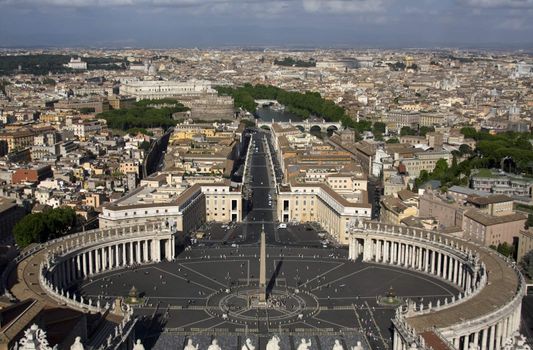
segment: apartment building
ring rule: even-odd
[[[409,158],[398,158],[397,163],[405,166],[407,172],[409,173],[410,177],[415,178],[419,176],[421,171],[425,170],[431,173],[434,169],[438,160],[443,159],[450,165],[452,160],[452,156],[451,153],[444,151],[429,151],[425,152],[419,152],[415,153],[413,157]]]
[[[17,184],[25,182],[31,182],[35,183],[50,177],[53,177],[53,173],[50,165],[43,166],[30,168],[23,168],[17,169],[13,172],[12,177],[12,183]]]
[[[401,221],[409,217],[413,216],[417,216],[418,212],[416,205],[409,205],[400,199],[392,196],[387,196],[382,199],[380,203],[381,204],[380,219],[382,222],[396,225],[400,225]]]
[[[523,177],[519,175],[510,174],[502,172],[494,171],[487,169],[483,169],[471,177],[471,186],[474,190],[514,197],[520,197],[529,200],[533,197],[533,179]]]
[[[3,156],[14,151],[15,150],[30,147],[33,145],[35,133],[33,131],[26,129],[17,129],[19,130],[0,131],[0,156]]]

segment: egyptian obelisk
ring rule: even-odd
[[[266,303],[266,239],[264,230],[264,226],[263,224],[261,233],[260,252],[260,261],[259,284],[259,303]]]

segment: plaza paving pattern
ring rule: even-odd
[[[197,247],[181,253],[175,261],[134,267],[103,274],[84,281],[79,290],[85,297],[111,301],[117,297],[127,297],[132,285],[137,288],[143,303],[135,307],[135,313],[141,317],[141,327],[138,334],[149,348],[164,348],[181,349],[187,336],[194,336],[195,342],[208,343],[213,336],[227,346],[221,349],[239,349],[248,337],[263,350],[269,337],[280,334],[282,349],[296,349],[302,336],[313,340],[310,349],[330,348],[334,339],[341,339],[346,349],[361,341],[365,348],[389,349],[391,340],[390,325],[395,309],[377,305],[376,296],[385,296],[392,286],[398,297],[409,298],[417,302],[441,299],[458,294],[457,290],[448,283],[414,271],[383,265],[347,260],[345,250],[267,246],[267,290],[272,306],[268,308],[251,308],[245,295],[256,292],[259,270],[258,247],[249,246],[237,248],[219,247]]]

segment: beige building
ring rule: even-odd
[[[176,225],[178,231],[188,233],[196,229],[205,221],[226,222],[234,221],[238,222],[242,221],[242,193],[240,189],[232,187],[226,182],[208,184],[202,183],[197,183],[185,188],[181,187],[174,187],[160,181],[164,181],[164,176],[154,177],[152,181],[144,181],[141,186],[129,194],[112,203],[103,206],[103,211],[100,217],[100,227],[111,227],[121,225],[128,225],[167,221]]]
[[[467,197],[467,205],[476,207],[480,211],[489,215],[498,216],[502,216],[514,213],[513,208],[513,199],[505,195],[474,196],[476,195]]]
[[[232,188],[226,183],[221,184],[201,184],[202,191],[205,197],[206,217],[206,221],[225,222],[238,222],[242,221],[242,193],[240,189]]]
[[[428,146],[435,149],[441,149],[443,145],[444,135],[440,133],[436,132],[429,132],[431,133],[427,133],[426,137]]]
[[[517,262],[520,262],[524,256],[528,253],[533,250],[533,232],[532,228],[527,230],[521,230],[519,233],[518,239],[517,258]]]
[[[449,199],[427,191],[419,199],[419,216],[424,217],[433,217],[438,221],[440,228],[462,227],[463,213],[464,209],[452,199]]]
[[[34,138],[35,134],[31,131],[26,129],[19,129],[21,130],[16,130],[0,132],[0,157],[15,150],[24,148],[32,146],[34,142]]]
[[[425,170],[429,172],[433,171],[438,160],[443,159],[450,165],[452,160],[451,153],[447,152],[427,151],[429,152],[421,152],[417,153],[411,158],[400,158],[399,163],[405,166],[407,171],[412,178],[415,178],[419,176],[421,171]]]
[[[168,187],[156,189],[150,187],[142,186],[133,191],[129,194],[116,201],[103,206],[102,213],[99,218],[100,228],[106,228],[127,225],[168,222],[170,226],[174,224],[177,230],[187,234],[196,229],[206,221],[205,198],[201,190],[201,185],[195,185],[181,192]]]
[[[128,160],[130,161],[125,161],[120,163],[120,172],[123,174],[134,173],[138,175],[140,174],[140,162],[137,160]]]
[[[525,215],[518,213],[496,216],[492,216],[475,209],[468,209],[464,214],[462,227],[464,234],[464,238],[470,239],[486,246],[497,245],[505,242],[512,245],[514,238],[519,236],[520,231],[524,229],[526,219]]]
[[[402,220],[411,216],[417,216],[418,210],[416,206],[412,205],[408,205],[398,198],[390,196],[389,197],[385,197],[381,200],[381,204],[380,221],[386,223],[398,225],[400,224]]]
[[[371,205],[364,203],[354,203],[350,202],[324,184],[292,184],[285,186],[280,186],[279,192],[277,196],[277,212],[278,220],[282,222],[317,222],[337,240],[341,244],[347,244],[349,227],[354,224],[357,220],[368,219],[371,217]]]
[[[0,197],[0,243],[12,243],[13,241],[12,231],[15,224],[19,221],[24,217],[25,213],[24,209],[16,204],[15,201],[8,198]]]

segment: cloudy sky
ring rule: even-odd
[[[533,48],[533,0],[0,0],[0,46],[7,47],[37,46],[174,47],[273,46],[328,47],[440,47],[444,46]]]

